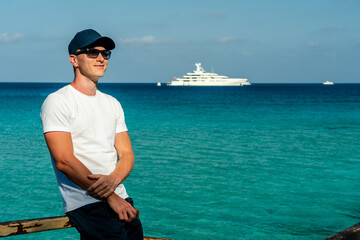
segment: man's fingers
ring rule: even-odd
[[[88,175],[87,177],[92,180],[97,180],[103,175],[97,174],[90,174],[92,175]]]
[[[129,218],[128,221],[129,222],[135,219],[136,217],[136,211],[135,214],[131,211],[129,212],[128,213]]]
[[[114,185],[109,177],[105,175],[97,174],[88,175],[88,177],[89,179],[98,180],[88,188],[87,191],[92,195],[99,197],[99,196],[103,198],[105,197],[109,197],[116,187],[116,185]],[[110,192],[110,195],[107,193]],[[106,194],[106,196],[103,195]]]
[[[103,189],[98,189],[97,191],[93,191],[98,188],[102,183],[101,179],[100,179],[102,175],[98,175],[92,174],[94,175],[88,175],[88,178],[94,180],[98,180],[90,186],[87,190],[89,193],[97,193],[95,192],[99,191]]]
[[[124,218],[120,220],[122,220],[128,222],[129,222],[133,221],[136,217],[136,214],[133,213],[132,209],[126,209],[123,214],[123,212],[121,213]]]
[[[113,190],[109,188],[103,188],[102,190],[98,189],[95,190],[97,191],[96,195],[101,198],[106,198],[110,196],[113,192]]]
[[[130,209],[133,215],[135,215],[135,218],[137,214],[137,210],[129,203],[130,207]]]
[[[102,198],[107,198],[114,192],[110,191],[112,192],[108,192],[103,195]]]
[[[95,191],[98,187],[100,184],[101,183],[95,182],[94,184],[90,186],[87,190],[89,193],[94,193],[97,191]]]
[[[130,203],[126,202],[125,202],[123,211],[120,211],[119,216],[120,220],[128,222],[130,222],[136,218],[136,211]]]
[[[125,221],[129,220],[128,219],[128,217],[126,213],[127,212],[122,212],[122,210],[119,214],[119,216],[120,220]]]
[[[128,222],[130,222],[135,219],[137,215],[137,211],[136,210],[131,204],[127,202],[127,206],[128,205],[126,210],[127,212],[128,217],[129,217],[127,221]]]

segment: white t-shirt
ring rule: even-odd
[[[88,96],[78,91],[70,85],[68,85],[49,95],[43,103],[40,114],[43,126],[43,133],[54,131],[70,132],[73,144],[75,157],[81,161],[93,174],[109,174],[115,169],[117,162],[117,153],[114,145],[116,133],[127,131],[123,110],[119,102],[111,96],[98,91],[95,96]],[[57,170],[53,157],[52,159],[53,167],[56,175],[60,191],[63,198],[64,208],[64,212],[68,212],[88,204],[101,201],[92,197],[84,190],[71,181],[61,172]],[[124,199],[128,197],[124,185],[121,184],[116,188],[115,193]]]

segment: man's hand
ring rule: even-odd
[[[137,214],[136,210],[132,207],[132,205],[125,200],[118,196],[118,195],[114,193],[109,197],[108,196],[107,201],[109,205],[118,215],[120,220],[128,222],[130,222],[136,218],[136,214]]]
[[[97,198],[101,198],[103,199],[108,197],[113,193],[120,182],[116,179],[116,177],[111,174],[110,175],[92,174],[93,175],[88,175],[88,178],[92,180],[96,180],[96,182],[90,186],[87,190],[88,193],[93,196]]]

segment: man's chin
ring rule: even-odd
[[[104,76],[104,72],[98,72],[100,73],[96,74],[96,76],[98,79],[103,77]]]

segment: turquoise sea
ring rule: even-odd
[[[99,90],[114,96],[120,101],[123,107],[136,158],[134,170],[125,183],[128,192],[134,200],[140,214],[146,236],[180,239],[282,239],[290,240],[323,239],[360,221],[360,84],[340,84],[329,86],[318,84],[257,84],[241,87],[158,87],[154,84],[99,84]],[[62,202],[42,132],[39,114],[42,103],[48,94],[67,84],[65,83],[0,83],[0,222],[62,215]],[[66,229],[11,237],[7,239],[80,239],[75,229]]]

